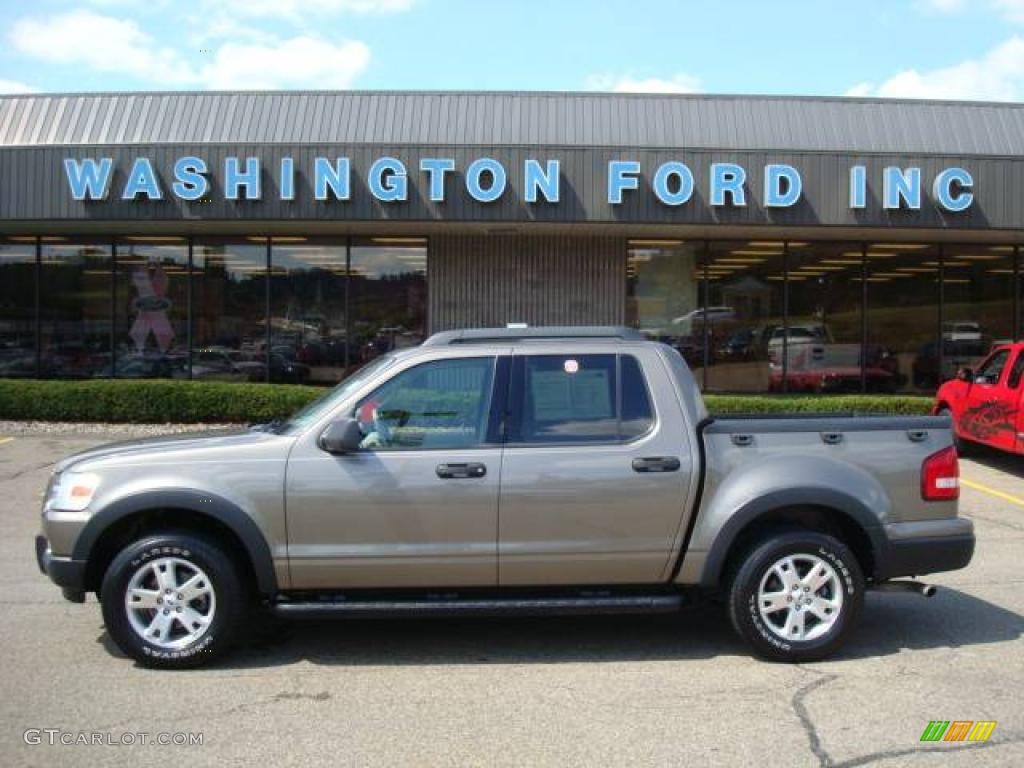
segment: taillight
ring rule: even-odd
[[[959,498],[959,469],[957,453],[955,447],[951,446],[926,458],[922,464],[921,473],[921,490],[922,498],[927,501],[954,500]]]

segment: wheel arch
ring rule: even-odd
[[[876,515],[861,502],[838,491],[817,489],[812,492],[797,492],[789,491],[766,495],[753,500],[734,512],[715,538],[705,560],[699,583],[706,587],[717,587],[739,557],[771,531],[796,528],[829,534],[838,538],[852,550],[866,578],[872,578],[885,560],[886,542],[884,531]]]
[[[98,591],[106,568],[116,554],[128,541],[153,530],[183,530],[212,536],[224,545],[229,555],[237,557],[255,589],[262,596],[271,597],[279,590],[271,552],[265,537],[253,519],[235,504],[218,496],[187,490],[143,493],[120,499],[105,507],[92,516],[76,540],[72,557],[86,562],[86,590]]]

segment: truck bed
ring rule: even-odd
[[[863,517],[882,539],[898,538],[934,524],[944,525],[957,514],[956,502],[924,502],[921,496],[920,473],[923,460],[953,443],[949,418],[932,416],[885,416],[831,413],[827,414],[731,416],[705,419],[699,427],[705,481],[679,577],[682,581],[706,581],[720,564],[713,563],[712,545],[722,529],[741,524],[743,516],[736,511],[755,507],[776,508],[783,507],[822,506],[831,499],[838,510],[855,498],[865,513]]]

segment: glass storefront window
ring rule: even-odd
[[[943,322],[942,333],[943,355],[941,381],[952,378],[958,368],[966,366],[973,368],[989,351],[994,343],[1013,339],[1013,295],[1014,255],[1012,246],[944,246],[943,251]]]
[[[267,269],[267,247],[265,239],[255,238],[246,241],[197,240],[193,246],[192,298],[193,320],[192,378],[199,380],[247,381],[265,381],[268,377],[266,362],[268,350],[266,327]]]
[[[26,238],[27,242],[20,242],[16,240],[0,241],[0,378],[15,378],[34,377],[36,373],[36,341],[35,337],[36,317],[35,297],[36,293],[36,247],[34,238]]]
[[[40,376],[48,378],[85,378],[104,375],[111,367],[111,343],[113,292],[111,246],[109,242],[85,241],[64,242],[63,238],[45,238],[41,248],[40,299]]]
[[[277,382],[334,384],[344,378],[351,357],[346,334],[346,298],[347,248],[344,241],[313,242],[301,237],[272,239],[271,291],[271,335],[270,379]]]
[[[166,237],[147,242],[127,238],[117,243],[116,259],[117,273],[115,311],[115,359],[113,367],[107,366],[99,375],[123,378],[187,378],[188,300],[188,249],[186,237]]]
[[[773,367],[772,389],[779,392],[784,375],[787,392],[854,393],[861,391],[863,378],[870,390],[881,390],[887,388],[893,375],[881,350],[869,347],[866,355],[861,343],[862,331],[862,258],[861,247],[853,244],[791,241],[788,245],[787,265],[788,287],[788,332],[777,328],[769,345]],[[785,367],[782,363],[782,335],[786,337]]]
[[[359,366],[390,350],[418,345],[424,340],[426,332],[427,282],[427,248],[425,239],[404,237],[376,237],[363,240],[354,240],[350,252],[349,279],[349,340],[351,344],[350,364]]]
[[[674,346],[694,369],[702,366],[702,339],[694,334],[694,319],[701,302],[701,280],[698,255],[703,248],[703,243],[688,243],[677,240],[633,240],[629,242],[627,270],[626,324],[641,331],[648,337]]]
[[[867,287],[867,321],[868,391],[920,393],[932,393],[939,379],[938,336],[939,310],[939,249],[934,245],[877,243],[867,246],[865,276]]]
[[[1024,247],[1017,246],[1015,254],[1015,258],[1017,274],[1016,286],[1017,296],[1017,319],[1015,333],[1017,342],[1024,339]]]
[[[707,305],[694,313],[691,332],[696,339],[706,339],[707,351],[700,350],[708,365],[705,388],[712,391],[765,392],[781,385],[777,372],[782,360],[784,300],[784,244],[780,241],[710,241],[706,255]],[[695,371],[700,382],[700,372]]]

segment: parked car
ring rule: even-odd
[[[983,337],[980,324],[976,322],[948,322],[943,324],[943,331],[942,336],[945,341],[958,342],[964,342],[981,341]]]
[[[109,636],[127,654],[146,666],[176,668],[200,665],[222,655],[246,633],[248,615],[262,605],[283,618],[539,613],[673,611],[702,591],[724,594],[733,626],[757,654],[772,660],[797,661],[822,658],[839,648],[853,630],[868,588],[931,590],[922,585],[893,578],[964,568],[973,555],[973,523],[958,516],[958,466],[948,419],[933,417],[710,418],[691,373],[677,351],[628,329],[603,328],[462,330],[437,334],[421,346],[387,353],[287,420],[234,434],[161,438],[98,447],[59,461],[46,491],[36,552],[40,567],[73,603],[97,592]]]
[[[814,343],[825,344],[832,342],[832,336],[826,326],[819,324],[805,324],[803,325],[792,325],[787,328],[783,327],[776,327],[772,332],[768,342],[768,351],[770,358],[778,358],[785,343],[791,346]]]
[[[233,381],[246,381],[252,378],[252,369],[247,363],[240,360],[237,363],[233,356],[239,351],[228,348],[212,347],[193,350],[191,375],[194,380]]]
[[[710,307],[696,309],[671,320],[670,327],[667,331],[670,335],[676,336],[697,333],[701,333],[705,323],[710,324],[734,322],[738,319],[734,308],[726,306],[712,306]]]
[[[1021,382],[1024,375],[1024,342],[998,345],[976,368],[963,367],[958,372],[956,378],[942,385],[937,393],[933,412],[951,418],[958,446],[962,452],[976,442],[1011,453],[1024,454],[1024,387]]]
[[[785,369],[786,392],[857,393],[861,391],[862,376],[865,390],[874,393],[893,393],[901,382],[894,357],[884,348],[874,345],[863,348],[858,343],[790,343],[786,353],[786,366],[782,365],[781,348],[773,349],[770,382],[770,391],[782,391],[783,373]]]
[[[178,372],[184,371],[187,364],[187,358],[183,355],[158,355],[129,354],[118,356],[114,367],[108,364],[93,374],[98,378],[110,378],[113,374],[115,378],[138,379],[170,378]]]

